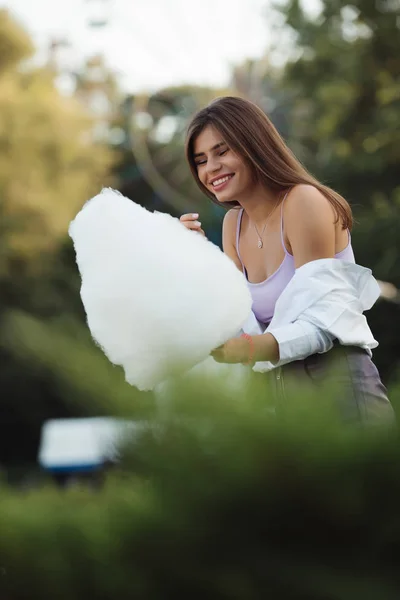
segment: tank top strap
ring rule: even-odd
[[[246,275],[246,271],[242,260],[240,254],[239,243],[241,226],[244,209],[242,208],[241,208],[238,215],[237,219],[236,234],[236,252],[242,266],[243,273]]]
[[[282,246],[286,255],[290,255],[286,248],[284,238],[284,230],[283,213],[284,203],[287,196],[290,190],[288,190],[285,194],[282,201],[281,206],[281,224],[280,228],[281,232],[281,240]]]

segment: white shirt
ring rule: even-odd
[[[303,359],[313,354],[326,352],[332,348],[335,339],[342,345],[351,345],[363,348],[369,352],[379,344],[373,336],[363,312],[370,309],[380,296],[380,288],[372,274],[371,270],[352,263],[335,258],[312,261],[295,270],[295,274],[278,299],[275,308],[274,317],[267,328],[258,322],[252,312],[243,327],[243,331],[252,335],[271,333],[278,342],[280,357],[278,363],[257,362],[252,369],[258,372],[264,372],[292,361]]]

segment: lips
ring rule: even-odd
[[[235,173],[233,173],[225,175],[216,177],[210,181],[211,184],[214,189],[220,188],[221,187],[233,178],[234,174]]]

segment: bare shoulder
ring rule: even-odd
[[[333,223],[335,222],[335,212],[330,202],[317,188],[312,185],[304,184],[299,184],[290,190],[285,201],[285,217],[290,221],[301,222],[305,220],[310,221],[316,221],[327,220]]]
[[[335,213],[328,199],[316,188],[311,185],[297,185],[290,192],[287,197],[284,208],[285,240],[291,253],[295,259],[296,268],[308,262],[323,258],[333,258],[335,251]]]

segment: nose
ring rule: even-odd
[[[221,167],[221,163],[220,158],[217,154],[216,156],[211,156],[207,159],[206,168],[207,173],[214,173],[220,169]]]

